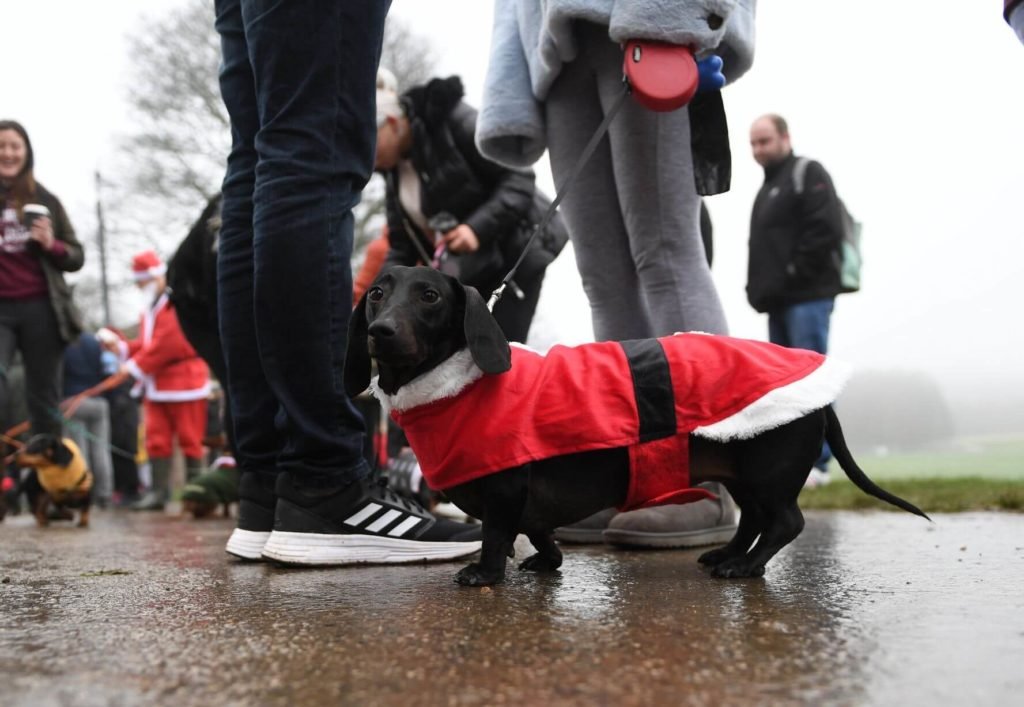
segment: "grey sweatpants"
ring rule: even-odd
[[[93,498],[102,501],[110,501],[114,485],[110,439],[111,427],[108,401],[101,397],[89,397],[82,401],[66,424],[67,435],[73,439],[81,451],[94,477]]]
[[[688,111],[684,108],[670,113],[654,113],[629,98],[576,182],[572,184],[562,204],[584,289],[590,304],[596,340],[620,340],[662,336],[681,331],[701,331],[717,334],[727,334],[726,320],[705,257],[699,229],[699,198],[694,187]],[[581,152],[622,90],[622,49],[608,38],[607,27],[580,22],[577,29],[578,57],[563,67],[545,103],[548,147],[556,187],[560,190]]]

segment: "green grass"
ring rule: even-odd
[[[1024,512],[1024,439],[975,438],[951,442],[946,448],[910,453],[875,455],[854,452],[860,465],[872,479],[887,490],[913,503],[926,512],[955,512],[985,510],[998,510]],[[803,490],[799,503],[803,509],[853,510],[862,509],[900,510],[868,496],[854,486],[833,461],[830,470],[834,481],[823,487]]]
[[[993,479],[1024,480],[1024,439],[988,438],[973,438],[951,442],[943,449],[883,455],[854,450],[854,455],[863,469],[875,480],[925,478],[955,478],[980,477]],[[838,470],[833,462],[833,470]]]
[[[1008,480],[977,478],[919,478],[900,480],[888,480],[878,483],[886,490],[914,504],[927,513],[996,510],[1024,512],[1024,480]],[[903,512],[899,509],[864,493],[845,478],[838,478],[828,485],[812,489],[805,489],[800,495],[800,505],[802,509],[849,510],[876,509]]]

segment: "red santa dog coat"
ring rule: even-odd
[[[559,455],[627,446],[630,460],[630,487],[622,510],[698,500],[710,495],[689,485],[688,434],[721,441],[748,438],[798,418],[835,400],[849,376],[843,364],[812,351],[786,348],[763,342],[702,334],[679,334],[658,339],[593,343],[574,347],[556,346],[545,355],[513,344],[511,371],[497,375],[485,375],[474,365],[467,349],[457,353],[442,364],[388,396],[375,387],[375,393],[407,435],[429,486],[440,491],[506,468]]]

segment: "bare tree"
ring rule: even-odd
[[[132,65],[128,99],[133,128],[122,140],[114,169],[105,174],[101,194],[106,212],[110,263],[127,263],[131,253],[148,246],[169,257],[210,198],[219,190],[230,145],[230,122],[220,94],[218,76],[220,57],[219,37],[214,29],[213,0],[191,0],[165,15],[145,20],[129,43]],[[399,21],[389,18],[385,30],[382,64],[395,74],[402,90],[430,77],[436,59],[429,40]],[[373,179],[364,193],[363,203],[355,209],[356,231],[354,261],[358,260],[366,243],[379,232],[383,210],[383,189],[379,179]],[[111,273],[114,293],[124,292],[128,280],[127,265],[120,273],[116,264]],[[82,300],[95,298],[99,288],[84,278],[78,282]],[[82,301],[86,309],[99,309],[97,302]]]
[[[218,76],[220,53],[219,39],[213,28],[214,10],[212,0],[194,0],[145,27],[128,42],[134,68],[128,99],[136,119],[137,130],[125,140],[124,151],[135,166],[128,183],[133,192],[149,196],[158,196],[183,205],[204,203],[218,191],[230,142],[230,122],[220,95]]]
[[[434,76],[437,59],[433,45],[430,39],[412,31],[408,25],[400,21],[389,18],[386,24],[382,54],[380,65],[390,70],[398,80],[399,93],[426,81]]]

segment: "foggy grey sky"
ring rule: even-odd
[[[724,93],[733,141],[733,191],[709,201],[715,228],[715,277],[734,336],[766,339],[766,321],[747,306],[744,293],[750,205],[763,178],[760,168],[750,159],[746,136],[750,122],[765,111],[779,112],[789,120],[795,150],[823,162],[851,211],[865,224],[863,292],[839,298],[833,320],[832,353],[863,369],[925,370],[952,392],[979,391],[1024,400],[1024,328],[1020,324],[1024,270],[1024,48],[1001,19],[999,2],[910,1],[897,3],[871,0],[843,4],[810,0],[760,2],[755,68]],[[119,0],[91,4],[64,0],[36,0],[5,7],[5,51],[21,69],[6,72],[0,114],[23,121],[34,141],[38,177],[63,199],[80,233],[95,229],[92,171],[110,163],[116,133],[125,131],[126,34],[139,24],[141,3]],[[436,43],[440,73],[462,75],[470,102],[479,105],[490,37],[491,3],[486,0],[395,0],[391,10]],[[588,339],[589,314],[568,252],[550,271],[537,322],[537,344]],[[152,16],[181,4],[179,0],[146,0],[144,12]],[[546,163],[538,166],[539,181],[552,194]],[[170,233],[165,253],[185,234]]]

